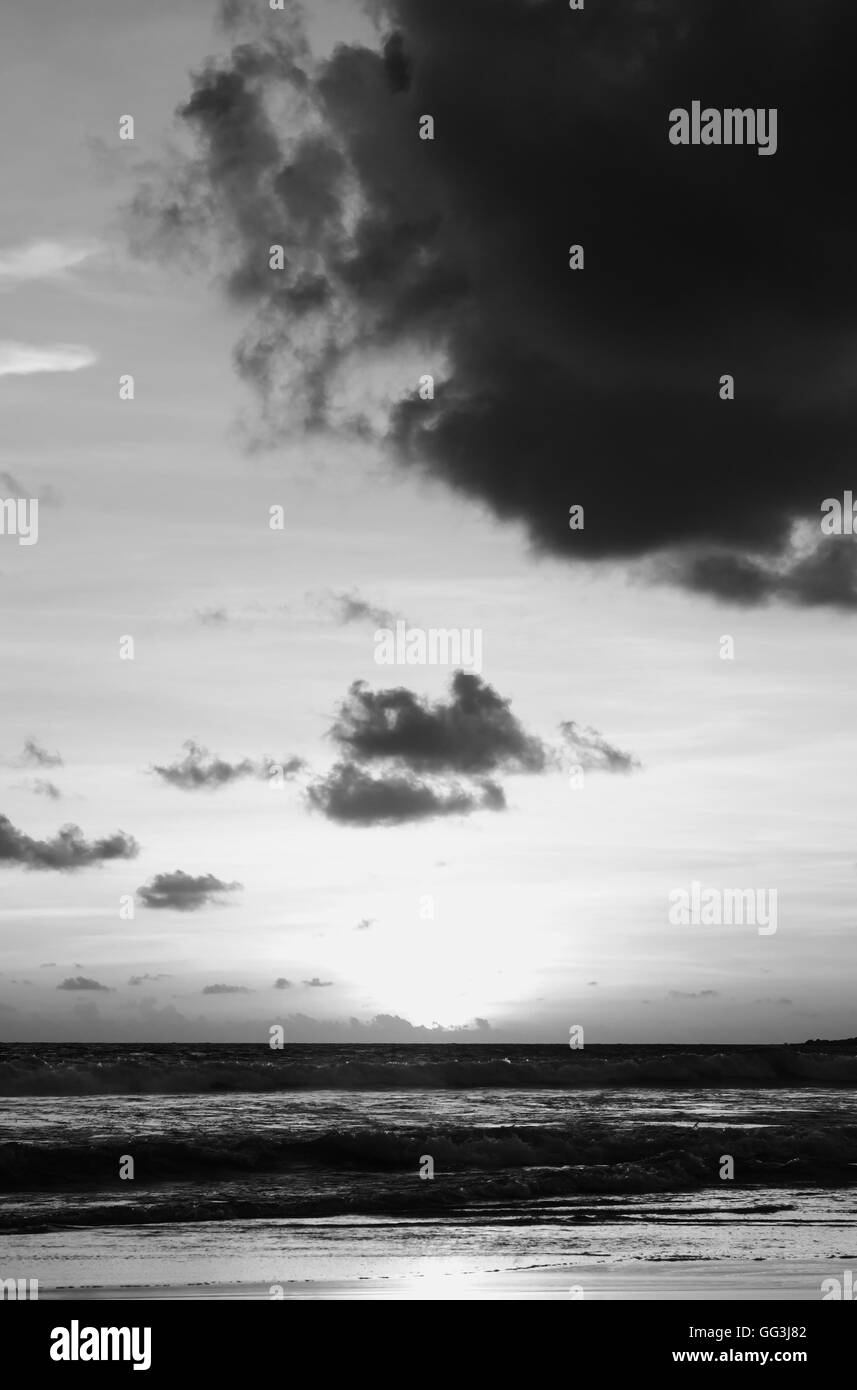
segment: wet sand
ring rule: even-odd
[[[842,1261],[791,1261],[777,1264],[767,1261],[674,1262],[664,1266],[643,1262],[611,1266],[590,1265],[474,1272],[464,1276],[458,1271],[444,1275],[442,1256],[432,1277],[407,1278],[385,1277],[348,1280],[311,1280],[288,1282],[274,1286],[255,1283],[234,1284],[40,1290],[40,1299],[97,1300],[236,1300],[319,1299],[466,1300],[663,1301],[820,1301],[822,1280],[842,1276]]]

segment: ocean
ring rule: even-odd
[[[857,1260],[854,1190],[857,1174],[857,1045],[816,1044],[800,1047],[612,1046],[573,1051],[567,1046],[289,1046],[277,1051],[253,1045],[4,1045],[0,1049],[0,1278],[38,1278],[40,1297],[820,1297],[821,1280]]]

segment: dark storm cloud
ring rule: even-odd
[[[451,815],[465,815],[480,809],[500,810],[506,806],[502,789],[495,783],[486,781],[478,792],[467,790],[455,784],[437,788],[404,771],[390,771],[374,778],[354,763],[339,763],[325,776],[310,784],[307,794],[310,805],[319,810],[330,820],[357,825],[400,824]]]
[[[640,767],[639,760],[633,755],[618,749],[608,743],[596,730],[589,728],[582,728],[573,721],[561,723],[560,729],[565,741],[569,756],[575,763],[586,771],[602,771],[614,773],[627,773]]]
[[[134,838],[121,831],[95,841],[87,841],[79,827],[72,824],[64,825],[51,840],[35,840],[14,826],[6,816],[0,815],[0,864],[18,864],[31,869],[65,871],[71,871],[93,864],[110,860],[134,858],[140,850]]]
[[[524,527],[538,550],[571,560],[646,560],[654,577],[733,601],[857,605],[853,544],[818,531],[820,502],[853,484],[852,324],[857,306],[850,189],[852,54],[857,46],[857,9],[832,0],[802,5],[765,0],[724,10],[719,0],[606,0],[575,13],[564,2],[385,0],[377,47],[339,44],[324,63],[310,60],[295,14],[266,16],[232,0],[225,11],[239,41],[229,59],[198,71],[180,117],[196,138],[196,156],[142,191],[133,212],[150,250],[205,248],[225,270],[228,292],[247,307],[249,325],[236,353],[237,369],[260,391],[266,426],[320,425],[335,417],[341,369],[360,370],[368,347],[394,361],[412,350],[442,364],[433,401],[411,393],[392,406],[386,434],[394,456]],[[668,139],[668,112],[697,100],[717,106],[778,108],[778,149],[764,158],[753,147],[674,147]],[[817,553],[809,558],[792,547],[792,522],[812,521]],[[418,139],[419,117],[429,112],[436,122],[433,142]],[[585,270],[568,269],[571,243],[585,247]],[[285,246],[285,270],[268,269],[271,244]],[[735,377],[735,401],[719,400],[719,378]],[[567,527],[572,503],[585,508],[584,530]]]
[[[171,873],[156,874],[151,881],[137,890],[140,898],[146,907],[157,909],[176,909],[182,911],[195,911],[207,905],[220,902],[219,894],[239,890],[242,886],[239,882],[226,883],[211,874],[196,876],[177,870]]]
[[[829,606],[842,609],[857,608],[857,571],[848,545],[849,537],[824,537],[820,544],[807,553],[794,554],[786,565],[718,550],[699,555],[671,556],[658,562],[652,572],[659,577],[676,580],[686,587],[744,606],[764,604],[779,597],[801,607]]]
[[[291,778],[304,766],[303,759],[292,757],[280,765],[266,759],[254,761],[246,758],[234,764],[215,756],[209,756],[208,750],[189,740],[183,746],[187,751],[185,757],[170,765],[156,765],[151,769],[164,781],[183,790],[214,790],[244,778],[268,779],[274,767],[281,767],[285,778]]]
[[[252,992],[249,988],[241,986],[218,983],[203,987],[202,994],[207,995],[221,995],[244,994]]]
[[[539,738],[527,734],[505,700],[477,675],[456,671],[452,678],[450,700],[431,703],[403,687],[372,692],[362,681],[353,682],[331,730],[331,736],[346,754],[362,763],[385,758],[398,758],[416,771],[478,774],[499,770],[509,771],[542,772],[551,764],[551,753]]]
[[[92,979],[82,976],[67,978],[57,985],[57,990],[72,991],[96,991],[109,992],[109,988]]]

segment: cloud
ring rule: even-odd
[[[203,987],[202,994],[207,995],[221,995],[244,994],[254,992],[248,988],[243,986],[224,984],[219,983]]]
[[[0,376],[58,372],[72,372],[91,366],[97,360],[95,355],[88,347],[71,344],[56,344],[48,346],[32,346],[8,340],[0,340]]]
[[[276,989],[283,990],[292,987],[291,982],[284,977],[279,977],[275,982],[274,986]]]
[[[349,594],[330,591],[322,596],[325,603],[332,609],[335,620],[344,625],[365,621],[377,628],[394,628],[397,620],[397,615],[390,610],[375,605],[361,597],[357,591],[353,591]]]
[[[65,271],[81,264],[99,250],[97,243],[61,242],[50,240],[38,240],[0,251],[0,289],[10,288],[17,284],[61,275]]]
[[[28,486],[21,482],[13,475],[7,471],[0,470],[0,486],[6,497],[27,498],[36,498],[42,506],[55,506],[61,503],[61,496],[53,486],[49,485],[45,487],[38,493],[34,493]]]
[[[88,842],[78,826],[71,824],[63,826],[51,840],[35,840],[15,827],[6,816],[0,814],[0,864],[19,864],[29,869],[71,871],[96,863],[119,859],[132,859],[140,852],[137,842],[123,831],[117,831],[113,835]]]
[[[227,624],[229,620],[229,614],[224,607],[201,610],[197,610],[194,615],[199,623],[206,626],[223,626]]]
[[[54,783],[47,779],[41,778],[34,778],[27,780],[24,784],[33,794],[46,796],[53,800],[61,799],[62,795],[61,791]]]
[[[150,882],[136,890],[145,907],[156,909],[175,909],[181,911],[196,911],[209,904],[220,904],[219,894],[236,891],[243,887],[239,882],[227,883],[210,874],[193,876],[178,869],[171,873],[156,874]]]
[[[325,981],[316,976],[311,979],[302,981],[303,985],[311,987],[327,987],[333,985],[333,981]]]
[[[325,61],[313,60],[298,19],[275,14],[262,25],[253,7],[231,1],[224,9],[237,42],[229,58],[201,66],[180,115],[196,149],[142,189],[132,213],[152,254],[205,246],[248,324],[235,353],[238,372],[258,391],[264,431],[347,425],[383,437],[399,467],[428,475],[507,522],[522,524],[535,549],[570,562],[642,562],[652,577],[724,600],[857,606],[857,551],[828,537],[808,557],[792,545],[794,523],[819,517],[820,502],[851,485],[848,461],[855,424],[851,331],[857,300],[849,190],[840,176],[850,157],[849,57],[857,38],[857,11],[756,0],[723,24],[719,5],[601,0],[596,24],[558,4],[481,0],[449,8],[430,0],[388,0],[378,6],[378,42],[337,44]],[[739,75],[750,75],[754,106],[778,108],[782,141],[772,158],[735,148],[679,149],[668,140],[668,113],[698,93],[732,94]],[[379,356],[402,376],[398,397],[380,421],[350,406]],[[434,399],[418,396],[416,359],[437,362]],[[285,246],[285,270],[267,267],[271,244]],[[435,116],[435,139],[417,138],[422,113]],[[584,246],[586,270],[569,268],[571,242]],[[585,528],[569,531],[571,504],[585,506]],[[735,400],[719,399],[720,376],[734,376]]]
[[[152,770],[168,783],[186,790],[209,789],[225,785],[240,778],[256,775],[256,764],[246,758],[234,765],[213,756],[207,763],[208,751],[190,739],[182,746],[188,751],[183,759],[171,765],[163,766],[155,765]]]
[[[52,753],[40,746],[34,738],[26,738],[23,750],[16,760],[14,765],[21,767],[37,767],[46,768],[63,766],[63,758],[57,753]]]
[[[570,758],[586,771],[603,771],[611,773],[628,773],[640,767],[639,761],[634,755],[620,750],[611,745],[593,728],[582,728],[573,721],[561,723],[560,728],[568,749]]]
[[[446,702],[421,699],[403,687],[372,692],[361,680],[353,683],[330,732],[333,739],[348,756],[364,763],[379,759],[397,759],[418,771],[480,774],[501,769],[505,771],[543,772],[551,763],[551,753],[538,737],[527,734],[505,700],[477,675],[456,671],[451,680],[451,698]]]
[[[478,795],[455,784],[438,789],[408,773],[394,771],[375,778],[353,763],[337,763],[327,775],[311,783],[306,791],[310,807],[321,811],[327,819],[343,823],[366,826],[399,824],[450,815],[466,815],[479,809],[505,809],[505,798],[502,790],[496,783],[485,781]]]
[[[347,1020],[320,1020],[306,1014],[296,1013],[284,1018],[283,1023],[287,1036],[293,1041],[329,1043],[335,1041],[402,1043],[422,1041],[445,1042],[459,1041],[472,1042],[482,1035],[488,1042],[495,1036],[489,1021],[484,1018],[476,1018],[468,1022],[446,1026],[435,1024],[431,1026],[415,1025],[405,1018],[394,1014],[379,1014],[366,1021],[353,1017]]]
[[[109,988],[92,979],[80,975],[76,977],[68,977],[55,987],[59,990],[70,991],[96,991],[109,992]]]
[[[269,759],[255,761],[246,758],[237,763],[231,763],[215,756],[209,757],[208,750],[189,740],[183,746],[187,752],[184,758],[170,765],[155,765],[152,769],[162,780],[173,786],[189,791],[217,789],[243,778],[268,779],[276,768],[281,768],[283,776],[287,779],[294,777],[305,765],[303,759],[292,757],[278,764]]]
[[[431,702],[402,687],[373,691],[362,681],[353,682],[328,734],[344,755],[327,774],[311,783],[306,792],[310,807],[321,810],[329,819],[356,824],[395,824],[454,814],[468,814],[478,809],[505,810],[507,801],[501,785],[487,773],[544,773],[568,762],[568,749],[561,751],[526,731],[506,700],[477,675],[456,670],[451,680],[449,699]],[[561,726],[566,745],[589,770],[628,771],[639,765],[634,757],[612,747],[595,731],[568,723]],[[372,777],[365,764],[383,763],[382,773]]]
[[[784,997],[763,997],[752,1000],[752,1005],[770,1005],[793,1006],[794,1002],[790,998]]]
[[[139,986],[147,981],[154,982],[169,978],[172,978],[170,974],[162,973],[153,974],[145,973],[141,975],[132,975],[127,982],[129,986]]]
[[[364,918],[359,921],[354,929],[358,931],[365,931],[370,929],[375,923],[375,919]]]
[[[707,989],[697,993],[673,990],[669,991],[668,998],[683,999],[700,999],[714,997],[718,997],[718,991]]]

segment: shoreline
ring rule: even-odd
[[[118,1286],[110,1289],[72,1288],[39,1289],[39,1301],[278,1300],[379,1299],[429,1301],[561,1300],[570,1301],[822,1301],[822,1280],[841,1273],[844,1260],[768,1261],[679,1261],[666,1263],[636,1262],[612,1266],[574,1265],[444,1274],[442,1256],[431,1276],[304,1280],[268,1285],[259,1282],[185,1285]]]

